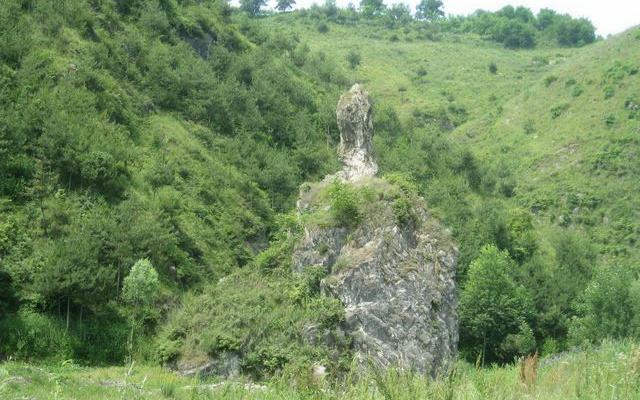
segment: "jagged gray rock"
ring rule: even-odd
[[[343,170],[337,174],[327,176],[321,183],[303,185],[297,204],[299,215],[330,212],[330,205],[323,194],[336,179],[344,181],[356,191],[369,191],[369,200],[358,226],[348,228],[335,221],[333,227],[325,222],[314,224],[312,218],[305,218],[304,235],[294,250],[293,259],[293,271],[302,272],[310,266],[323,266],[328,275],[322,282],[323,294],[338,298],[344,304],[346,317],[341,329],[351,342],[351,349],[361,364],[366,365],[369,360],[382,367],[397,366],[433,375],[449,368],[456,356],[458,339],[457,304],[455,278],[457,251],[449,233],[428,213],[424,200],[414,194],[409,196],[397,186],[375,176],[377,166],[371,152],[372,127],[370,102],[367,94],[358,84],[339,100],[337,114],[341,135],[339,154],[344,164]],[[411,202],[410,221],[397,217],[398,205],[406,204],[408,198]],[[317,341],[316,335],[310,335],[309,342]]]
[[[338,103],[336,113],[340,134],[340,143],[338,149],[338,154],[343,164],[343,170],[339,172],[339,177],[346,181],[352,181],[369,176],[373,176],[378,172],[378,167],[373,157],[372,139],[373,135],[373,127],[372,108],[368,93],[358,84],[354,84],[349,92],[342,95]]]
[[[440,226],[422,206],[417,206],[418,223],[414,226],[401,227],[395,221],[392,202],[383,202],[378,215],[366,217],[362,225],[350,232],[340,227],[306,227],[305,234],[294,253],[293,262],[295,271],[302,271],[309,266],[323,265],[329,274],[322,282],[323,293],[340,299],[345,308],[346,317],[342,328],[351,341],[356,358],[365,366],[369,359],[379,366],[397,366],[433,375],[449,367],[457,352],[458,332],[456,305],[455,275],[457,252],[447,231]]]
[[[193,363],[193,365],[179,363],[175,366],[178,374],[182,376],[204,378],[214,376],[229,378],[237,378],[240,374],[240,369],[241,362],[240,355],[234,352],[223,352],[214,358],[210,358],[199,362]]]

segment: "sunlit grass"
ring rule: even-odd
[[[331,385],[327,382],[308,381],[306,385],[295,387],[289,380],[277,379],[260,384],[243,381],[216,382],[180,377],[163,368],[133,364],[126,367],[90,368],[67,363],[60,365],[38,366],[17,362],[0,363],[0,397],[4,399],[263,399],[390,399],[396,400],[423,399],[461,400],[484,399],[501,400],[530,399],[534,400],[609,399],[640,399],[640,346],[631,342],[607,342],[600,346],[586,351],[570,352],[542,359],[533,379],[523,382],[518,364],[501,367],[496,366],[478,369],[469,363],[459,361],[451,375],[434,380],[417,375],[390,370],[380,373],[369,373],[360,378],[346,377],[341,384]]]

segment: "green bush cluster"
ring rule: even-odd
[[[352,186],[336,180],[331,186],[328,191],[330,202],[330,210],[331,216],[335,225],[339,226],[356,227],[362,220],[363,216],[360,209],[360,201],[358,193]]]

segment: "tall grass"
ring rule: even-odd
[[[115,368],[83,368],[72,364],[38,367],[16,362],[0,363],[0,398],[27,398],[48,399],[54,391],[60,399],[117,399],[128,398],[151,399],[234,399],[287,400],[292,399],[335,400],[389,400],[419,399],[440,400],[470,400],[481,399],[504,400],[526,399],[535,400],[565,400],[640,399],[640,344],[628,342],[605,342],[601,346],[579,352],[563,353],[540,359],[536,355],[526,358],[511,366],[479,368],[465,362],[459,362],[452,373],[435,380],[417,374],[391,369],[384,371],[371,371],[356,379],[352,376],[346,377],[341,383],[333,384],[301,380],[296,384],[290,379],[276,379],[260,384],[238,381],[218,382],[197,380],[179,377],[158,367],[132,365]]]

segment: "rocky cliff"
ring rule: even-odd
[[[340,173],[326,177],[321,183],[303,185],[298,203],[299,216],[304,226],[304,235],[294,251],[293,267],[296,272],[304,272],[305,268],[323,266],[327,275],[322,282],[322,293],[339,299],[345,307],[345,319],[341,329],[351,340],[353,352],[362,365],[370,361],[379,366],[398,366],[433,375],[448,367],[456,355],[458,336],[456,304],[455,274],[457,251],[448,232],[429,214],[423,200],[417,196],[410,183],[398,177],[374,178],[377,168],[371,152],[372,123],[371,106],[365,91],[357,84],[339,102],[337,113],[341,134],[340,154],[344,167]]]

